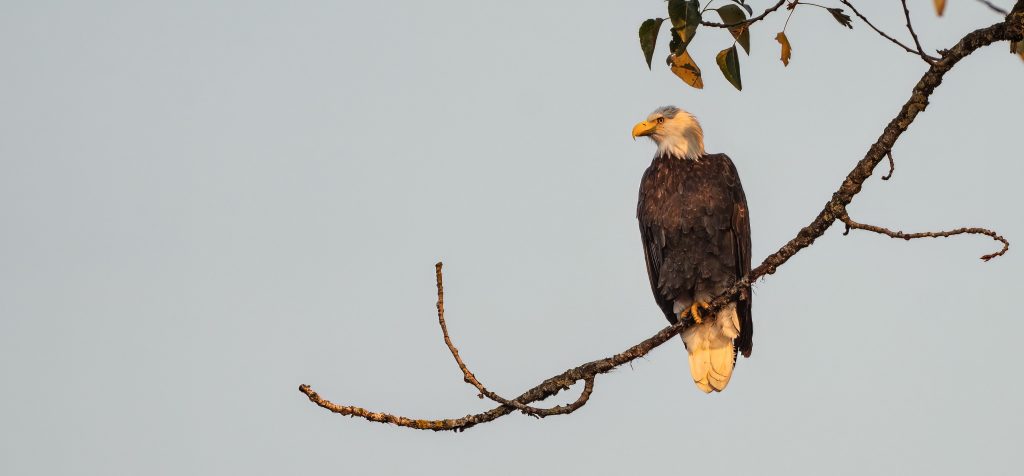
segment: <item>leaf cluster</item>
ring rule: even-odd
[[[749,56],[751,51],[751,28],[756,23],[783,5],[782,0],[758,16],[753,16],[753,10],[746,0],[718,0],[725,5],[714,7],[716,0],[709,0],[702,8],[699,0],[667,0],[667,18],[658,17],[645,20],[639,27],[639,41],[647,65],[651,69],[654,52],[664,23],[668,20],[670,26],[669,53],[666,62],[672,72],[688,85],[698,89],[703,89],[702,71],[688,49],[699,32],[708,27],[727,28],[733,38],[732,44],[718,52],[715,59],[721,73],[737,90],[742,90],[741,63],[737,45]],[[781,29],[774,38],[780,45],[780,59],[786,67],[792,58],[793,49],[790,38],[786,34],[786,28],[796,9],[800,6],[811,6],[828,12],[833,19],[842,26],[853,29],[852,17],[841,8],[821,5],[800,0],[787,0],[786,9],[790,12]],[[1011,43],[1011,51],[1024,57],[1024,42]],[[935,13],[939,16],[943,16],[946,1],[934,0]],[[704,17],[713,11],[723,23],[716,23]],[[921,52],[922,57],[930,58],[925,53]]]
[[[743,0],[730,0],[728,4],[714,8],[711,0],[702,8],[699,0],[667,0],[667,16],[671,27],[670,32],[669,55],[665,61],[672,72],[687,84],[698,89],[703,88],[702,71],[687,50],[702,25],[707,25],[704,16],[713,10],[723,23],[714,25],[726,27],[734,39],[732,45],[721,50],[716,56],[716,62],[724,77],[738,90],[742,90],[740,59],[736,46],[739,45],[748,56],[751,48],[750,26],[761,17],[753,19],[753,9]],[[639,28],[639,41],[647,66],[651,68],[653,56],[659,35],[666,18],[646,19]],[[852,29],[852,19],[840,9],[823,7],[841,24]],[[787,66],[792,50],[783,30],[776,38],[782,45],[782,60]],[[795,0],[786,7],[792,11],[802,2]]]

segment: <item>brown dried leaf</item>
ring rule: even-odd
[[[791,57],[791,53],[792,49],[788,39],[784,32],[780,32],[775,36],[776,41],[781,44],[781,56],[780,58],[786,67],[787,66]]]
[[[703,83],[700,69],[686,51],[679,55],[671,55],[670,58],[671,63],[670,70],[686,83],[692,87],[699,89],[703,89]]]
[[[944,0],[934,0],[934,5],[936,12],[939,17],[943,16],[945,7],[946,5],[946,1]]]
[[[833,16],[835,20],[841,24],[841,25],[851,29],[853,28],[852,23],[852,18],[844,13],[842,9],[838,8],[828,8],[829,13]]]

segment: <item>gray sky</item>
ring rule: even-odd
[[[977,258],[999,246],[982,237],[904,242],[836,228],[756,287],[754,356],[740,361],[727,392],[704,396],[689,379],[685,349],[674,341],[598,382],[591,403],[573,415],[537,421],[517,414],[462,434],[418,432],[335,416],[310,404],[295,388],[306,382],[333,401],[424,418],[456,417],[489,408],[463,383],[441,340],[434,313],[433,262],[445,260],[449,327],[470,366],[491,389],[511,396],[572,365],[619,352],[666,325],[648,287],[634,214],[637,183],[655,148],[628,136],[631,126],[660,104],[681,105],[702,119],[709,151],[729,153],[739,167],[751,206],[755,263],[805,226],[909,95],[925,65],[857,23],[851,32],[811,6],[798,9],[786,31],[795,49],[789,68],[782,67],[774,37],[785,18],[779,13],[752,28],[752,57],[741,57],[745,90],[737,93],[718,73],[713,55],[731,42],[724,31],[701,31],[692,52],[704,71],[706,90],[688,89],[663,66],[661,44],[651,73],[643,63],[635,32],[642,19],[665,14],[661,1],[216,2],[68,1],[1,2],[0,58],[0,474],[544,474],[819,474],[1010,474],[1019,468],[1023,396],[1018,353],[1024,224],[1018,214],[1023,63],[999,43],[962,61],[895,149],[897,172],[889,183],[872,178],[850,210],[861,221],[913,230],[975,225],[994,227],[1017,245],[1007,256],[985,264]],[[926,1],[915,1],[918,29],[928,49],[947,47],[965,32],[999,19],[977,2],[956,2],[937,20]],[[869,3],[863,10],[894,35],[907,39],[898,6]]]

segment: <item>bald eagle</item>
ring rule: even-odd
[[[724,390],[730,380],[738,352],[749,358],[752,346],[751,299],[749,289],[713,316],[701,315],[709,300],[726,290],[751,269],[751,243],[748,208],[737,170],[729,157],[723,154],[707,154],[704,149],[702,128],[694,116],[674,106],[666,106],[656,110],[633,128],[632,135],[650,137],[658,146],[654,159],[643,175],[639,195],[637,214],[650,282],[656,302],[670,323],[692,318],[693,324],[681,333],[688,355],[691,374],[697,387],[707,393]]]

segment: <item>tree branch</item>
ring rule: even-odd
[[[917,48],[917,52],[921,58],[930,64],[932,64],[939,58],[935,58],[925,53],[922,47],[918,37],[912,25],[909,11],[906,0],[901,0],[906,20],[906,26],[912,37]]]
[[[738,22],[729,24],[712,22],[702,20],[701,25],[710,27],[723,28],[731,28],[744,25],[749,25],[761,20],[773,12],[777,10],[784,4],[786,0],[779,0],[776,4],[768,8],[760,15]]]
[[[909,53],[919,57],[931,66],[940,58],[933,57],[924,53],[918,43],[918,52],[903,43],[890,36],[878,28],[873,24],[862,14],[847,0],[839,0],[845,5],[849,7],[860,19],[881,36],[886,39],[897,45]],[[917,42],[917,37],[910,26],[909,13],[907,11],[907,24],[909,29]]]
[[[443,288],[442,263],[438,262],[435,266],[436,282],[438,299],[436,304],[439,324],[442,331],[443,339],[464,376],[464,381],[472,385],[480,392],[479,396],[487,398],[499,404],[510,406],[527,414],[540,417],[544,410],[525,405],[515,400],[508,400],[488,390],[468,368],[460,356],[459,352],[450,338],[444,316],[444,299]]]
[[[1024,0],[1018,0],[1013,10],[1003,22],[968,33],[929,68],[913,89],[911,96],[898,113],[886,126],[879,137],[849,174],[818,215],[792,239],[710,303],[712,313],[743,294],[752,282],[774,272],[802,249],[812,245],[837,219],[851,226],[909,240],[907,234],[853,222],[845,209],[860,191],[865,181],[915,119],[928,105],[928,98],[941,83],[944,76],[961,60],[980,48],[999,41],[1024,39]],[[420,420],[367,410],[359,407],[338,405],[321,397],[307,384],[298,388],[316,405],[338,414],[363,418],[367,420],[418,429],[461,431],[481,423],[492,421],[520,408],[513,401],[523,406],[548,398],[580,381],[586,383],[583,392],[573,404],[547,409],[532,409],[536,416],[572,413],[583,406],[591,395],[596,377],[643,356],[672,338],[689,325],[691,321],[684,321],[664,328],[651,337],[615,355],[572,368],[546,380],[510,401],[488,411],[455,419],[433,420]],[[912,234],[910,238],[929,236],[950,236],[963,233],[985,234],[1004,243],[1004,249],[987,257],[1001,256],[1008,249],[1008,242],[990,229],[966,228],[947,232]],[[439,317],[443,308],[440,267],[438,263]],[[457,359],[465,375],[472,375],[458,357]],[[450,348],[457,357],[453,344]]]
[[[844,213],[838,218],[847,226],[846,235],[850,229],[857,229],[869,231],[888,236],[892,238],[907,240],[922,238],[929,238],[948,237],[963,234],[976,234],[989,236],[994,240],[1001,242],[1003,246],[1001,250],[994,253],[981,256],[982,261],[988,261],[993,258],[1001,256],[1007,252],[1009,248],[1009,244],[1008,240],[989,229],[974,227],[964,227],[949,231],[931,232],[906,233],[902,231],[894,231],[886,228],[873,225],[859,223],[851,219],[848,214]]]

